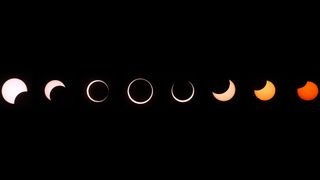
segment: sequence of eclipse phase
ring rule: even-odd
[[[131,81],[128,85],[126,91],[129,100],[133,103],[139,105],[145,104],[151,101],[154,95],[154,88],[151,82],[144,78],[138,78]],[[17,78],[13,78],[6,81],[3,85],[1,91],[4,100],[10,104],[15,104],[15,100],[19,94],[28,92],[28,88],[24,81]],[[106,81],[100,80],[94,80],[89,82],[86,88],[85,92],[89,100],[95,103],[101,103],[107,100],[109,95],[109,86]],[[306,101],[312,101],[316,99],[318,95],[319,91],[317,84],[311,81],[307,81],[303,87],[297,87],[296,93],[301,100]],[[262,89],[258,90],[253,90],[253,94],[254,94],[256,98],[262,101],[268,101],[272,99],[276,94],[277,90],[273,82],[267,80],[265,85]],[[225,92],[221,93],[212,92],[212,97],[217,100],[223,102],[231,101],[236,93],[236,85],[233,80],[229,80],[229,87]],[[146,84],[150,91],[150,93],[145,100],[140,100],[136,99],[131,89],[137,82],[141,82]],[[175,83],[173,83],[170,90],[171,96],[176,102],[183,103],[188,103],[193,99],[195,95],[196,89],[194,85],[191,81],[187,81],[188,86],[190,87],[191,91],[190,95],[186,98],[182,98],[177,96],[175,92]],[[50,80],[44,88],[44,94],[47,99],[51,102],[51,92],[56,88],[68,88],[62,81],[58,80]],[[91,94],[91,89],[94,84],[99,84],[105,86],[108,92],[104,97],[100,99],[94,98]]]

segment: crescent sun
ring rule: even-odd
[[[49,82],[48,82],[45,87],[44,91],[45,93],[45,97],[46,95],[47,99],[51,101],[51,93],[54,88],[58,87],[62,87],[66,88],[65,87],[64,83],[58,80],[53,80]]]
[[[236,88],[234,84],[230,79],[229,81],[229,85],[228,90],[223,93],[217,94],[219,93],[212,92],[213,96],[218,100],[224,102],[231,100],[234,96],[236,92]]]

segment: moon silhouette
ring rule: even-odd
[[[8,80],[3,84],[2,89],[2,95],[5,101],[11,104],[15,104],[16,97],[22,93],[27,92],[28,90],[26,85],[22,80],[15,78],[13,78]]]
[[[90,89],[93,84],[97,83],[101,83],[106,86],[109,91],[109,87],[106,82],[105,82],[101,80],[95,80],[91,82],[90,82],[88,86],[87,85],[86,93],[89,99],[93,102],[97,103],[101,103],[105,101],[108,97],[108,95],[107,95],[102,99],[98,99],[98,100],[91,97],[90,93]]]
[[[186,103],[190,101],[194,96],[195,92],[195,89],[193,85],[190,81],[187,82],[191,85],[192,91],[192,92],[189,98],[185,99],[180,99],[175,96],[174,91],[174,86],[175,84],[172,85],[171,90],[171,94],[174,99],[178,102],[182,103]]]
[[[57,87],[63,87],[65,88],[64,82],[63,84],[61,81],[57,80],[53,80],[49,82],[48,82],[45,87],[44,91],[45,93],[45,97],[46,95],[47,99],[51,101],[51,96],[50,96],[53,89]]]
[[[276,89],[274,85],[271,81],[267,81],[265,87],[259,90],[255,90],[254,92],[256,97],[261,100],[264,101],[268,101],[272,99],[275,95],[276,91]]]
[[[213,96],[218,100],[224,102],[231,100],[234,96],[236,91],[236,88],[234,84],[230,79],[229,82],[229,86],[228,90],[223,93],[220,94],[212,92]]]
[[[127,90],[127,94],[130,100],[134,103],[140,105],[145,104],[149,102],[153,96],[153,87],[151,83],[147,80],[143,78],[136,78],[138,79],[134,79],[133,82],[132,80],[128,86]],[[137,82],[135,81],[143,81],[147,83],[149,84],[147,85],[149,85],[151,89],[151,93],[149,97],[144,101],[138,101],[136,100],[131,96],[130,89],[133,83]]]
[[[314,83],[310,81],[307,81],[305,85],[305,86],[302,87],[297,89],[298,96],[303,100],[306,101],[311,101],[315,99],[318,95],[319,91],[318,86]]]

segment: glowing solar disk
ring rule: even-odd
[[[51,101],[51,96],[50,96],[53,89],[57,87],[62,87],[66,88],[65,87],[64,83],[58,80],[53,80],[51,81],[46,84],[44,92],[45,92],[45,95],[47,98],[48,99]]]
[[[191,85],[192,91],[192,92],[189,98],[184,99],[180,99],[175,96],[174,91],[174,86],[175,84],[172,85],[171,90],[171,94],[174,99],[178,102],[182,103],[186,103],[190,101],[194,96],[195,92],[195,89],[193,85],[190,81],[187,82]]]
[[[305,85],[306,86],[304,86],[300,88],[298,88],[297,92],[299,97],[303,100],[306,101],[311,101],[317,98],[319,91],[318,87],[314,82],[308,81],[307,81]]]
[[[147,80],[143,78],[139,78],[135,79],[132,81],[131,82],[128,86],[127,90],[127,94],[129,98],[133,103],[141,105],[144,104],[148,103],[152,98],[153,96],[153,87],[151,83]],[[138,81],[143,81],[147,83],[150,87],[151,89],[151,93],[150,95],[146,100],[142,101],[138,101],[133,98],[130,92],[130,89],[133,83],[134,85],[134,83]]]
[[[2,95],[5,101],[11,104],[15,104],[16,97],[22,93],[28,91],[26,84],[21,80],[16,78],[13,78],[8,80],[3,84],[2,89]]]
[[[219,94],[218,93],[212,92],[213,96],[218,100],[224,102],[231,100],[234,96],[236,92],[236,88],[234,84],[230,79],[229,81],[229,86],[228,90],[223,93]]]
[[[272,99],[275,95],[276,93],[276,89],[274,85],[271,81],[267,81],[265,86],[261,89],[259,90],[255,90],[254,92],[256,97],[262,101],[268,101]]]
[[[101,80],[95,80],[91,82],[90,82],[88,86],[87,85],[86,93],[89,99],[94,102],[97,103],[101,103],[105,101],[108,97],[108,95],[107,95],[102,99],[96,99],[92,98],[92,96],[90,94],[90,89],[92,85],[96,83],[100,83],[106,86],[109,91],[109,88],[106,82],[105,82]]]

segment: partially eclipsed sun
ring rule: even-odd
[[[308,82],[302,87],[297,89],[298,96],[303,100],[306,101],[311,101],[315,99],[318,95],[319,89],[318,91],[318,86],[314,83],[310,81],[306,81]]]
[[[254,92],[256,97],[261,100],[264,101],[268,101],[272,99],[275,95],[276,91],[276,89],[273,83],[269,81],[267,81],[265,87],[259,90],[255,90]]]

